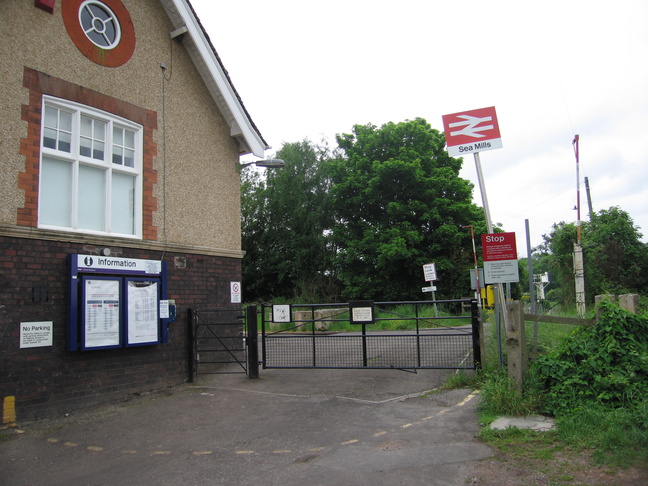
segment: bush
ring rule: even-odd
[[[546,389],[544,411],[552,415],[568,415],[582,408],[596,407],[611,410],[621,407],[631,410],[638,410],[648,393],[648,318],[629,313],[610,303],[603,303],[601,317],[595,326],[581,329],[556,350],[549,355],[541,357],[534,365],[534,370]]]

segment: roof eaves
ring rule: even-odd
[[[264,139],[256,125],[252,120],[243,102],[201,22],[198,18],[189,0],[161,0],[168,12],[175,29],[186,28],[185,36],[189,39],[182,39],[185,45],[212,96],[223,113],[230,127],[230,134],[238,140],[241,147],[241,153],[252,153],[258,157],[264,157],[264,150],[271,148]]]

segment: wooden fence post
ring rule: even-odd
[[[508,373],[509,378],[516,388],[518,392],[521,392],[524,378],[528,368],[528,363],[525,332],[523,308],[521,301],[508,301],[506,304],[507,319],[506,338]]]

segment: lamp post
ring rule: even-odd
[[[257,161],[248,162],[240,164],[240,168],[246,167],[252,165],[256,165],[257,167],[272,168],[280,168],[285,167],[285,161],[281,159],[272,158],[270,159],[265,159]]]
[[[257,316],[257,309],[256,305],[252,305],[247,308],[246,318],[247,328],[247,333],[245,342],[247,347],[247,363],[248,377],[251,379],[259,379],[259,373],[258,341]],[[266,168],[281,168],[285,167],[285,161],[281,159],[271,158],[239,164],[241,168],[253,165]]]

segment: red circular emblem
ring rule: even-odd
[[[61,5],[64,24],[70,37],[78,49],[88,58],[98,64],[108,67],[117,67],[126,63],[131,57],[135,48],[135,31],[130,15],[120,0],[63,0]]]

